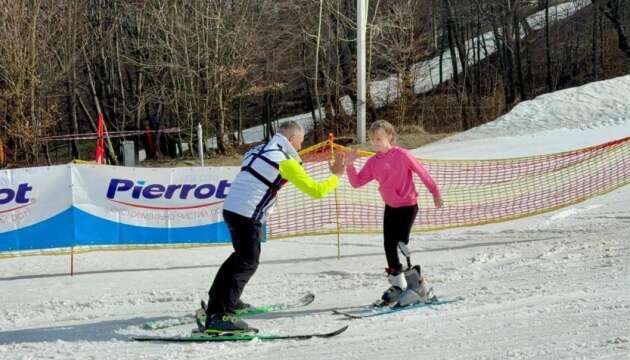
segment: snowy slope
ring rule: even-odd
[[[555,212],[513,222],[440,232],[413,235],[411,243],[415,261],[421,263],[431,285],[443,299],[463,296],[464,300],[450,305],[349,322],[332,315],[329,309],[372,302],[388,286],[382,273],[385,263],[380,236],[343,236],[342,260],[336,260],[335,237],[331,236],[276,241],[263,245],[262,264],[242,297],[255,304],[272,302],[311,290],[318,294],[315,303],[304,309],[262,316],[249,322],[267,332],[322,331],[349,324],[351,329],[336,338],[289,342],[224,344],[170,344],[136,343],[127,340],[131,334],[150,334],[139,327],[148,319],[162,319],[190,312],[207,291],[211,279],[231,250],[227,247],[175,250],[96,253],[81,254],[75,263],[81,275],[68,278],[68,257],[52,256],[0,260],[0,359],[372,359],[533,359],[629,359],[630,350],[630,186]],[[630,88],[629,76],[546,95],[523,104],[493,123],[414,151],[419,155],[434,158],[472,158],[518,156],[572,149],[630,135],[630,110],[624,98]],[[159,332],[163,334],[186,334],[192,327],[183,326]]]
[[[519,103],[512,111],[491,122],[465,132],[444,139],[414,151],[420,157],[436,159],[460,159],[505,158],[566,151],[590,146],[630,136],[630,76],[623,76],[605,81],[597,82],[540,96],[532,100]],[[467,151],[462,151],[461,146],[465,146]]]

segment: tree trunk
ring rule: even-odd
[[[518,12],[518,8],[515,8],[513,14],[514,40],[515,45],[515,49],[514,53],[517,71],[518,85],[519,90],[521,99],[527,99],[528,95],[525,87],[525,83],[523,74],[521,46],[521,37],[520,24]]]
[[[546,79],[548,91],[551,92],[554,90],[552,79],[552,74],[551,76],[552,70],[551,51],[549,27],[549,0],[545,0],[545,43],[546,65]]]
[[[73,10],[68,16],[68,25],[70,40],[70,53],[69,60],[71,64],[71,78],[67,86],[67,88],[69,99],[69,106],[68,110],[71,118],[73,134],[76,136],[79,132],[79,128],[76,107],[76,85],[77,81],[76,64],[76,35],[75,22],[76,16]],[[80,159],[80,152],[77,139],[73,139],[71,143],[72,155],[73,159]],[[72,9],[77,10],[74,6]]]
[[[309,110],[311,114],[313,121],[313,127],[314,139],[315,143],[319,143],[319,122],[317,118],[316,110],[313,101],[309,83],[308,79],[305,75],[303,76],[304,92],[303,98],[306,106]]]
[[[457,60],[457,53],[455,47],[456,46],[454,36],[454,21],[452,17],[452,14],[449,0],[443,0],[446,8],[446,30],[448,34],[448,43],[450,51],[451,57],[451,62],[453,69],[453,79],[457,87],[459,80]]]
[[[272,113],[273,99],[273,95],[267,90],[264,95],[264,102],[262,118],[263,118],[263,126],[265,131],[264,136],[265,134],[265,141],[269,141],[273,136],[275,132],[273,125],[271,113]]]
[[[216,132],[217,142],[217,150],[222,154],[226,154],[225,133],[225,110],[223,94],[223,89],[219,87],[218,94],[218,108],[219,106],[216,128],[217,134]]]
[[[103,112],[101,108],[99,99],[96,90],[93,77],[87,56],[84,48],[83,52],[86,63],[86,66],[88,74],[88,78],[93,99],[97,112],[101,113]],[[119,164],[111,139],[107,132],[107,128],[105,121],[105,135],[107,146],[106,146],[108,154],[114,165],[118,165]]]
[[[597,44],[598,38],[598,25],[599,9],[596,5],[593,8],[593,20],[592,25],[593,29],[592,34],[592,51],[591,58],[592,74],[593,80],[598,81],[598,42]]]
[[[630,44],[627,36],[625,32],[625,26],[623,22],[621,5],[622,1],[620,0],[609,0],[605,6],[604,1],[600,0],[593,0],[593,3],[599,7],[600,9],[613,25],[617,33],[618,37],[618,46],[621,51],[625,54],[627,58],[630,58]]]

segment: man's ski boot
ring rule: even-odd
[[[210,328],[213,335],[224,333],[236,334],[257,332],[258,330],[254,328],[250,328],[247,323],[239,318],[240,314],[244,313],[253,308],[250,304],[245,303],[238,298],[235,308],[234,314],[227,314],[220,316],[217,313],[214,319],[210,319],[207,313],[210,306],[202,300],[201,303],[201,308],[196,311],[195,316],[197,325],[199,332],[211,334],[206,331]]]
[[[242,300],[238,299],[236,303],[234,308],[237,315],[241,313],[246,312],[251,309],[253,308],[253,306],[247,303],[244,303]]]
[[[207,316],[204,328],[201,332],[207,335],[236,335],[257,333],[259,329],[252,328],[244,321],[233,314],[212,314]]]
[[[400,295],[397,300],[395,306],[400,307],[406,306],[423,302],[428,303],[432,301],[434,297],[431,290],[427,287],[427,283],[424,277],[421,273],[421,269],[419,265],[416,265],[406,270],[405,275],[408,286]]]

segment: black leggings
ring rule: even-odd
[[[236,302],[240,297],[245,286],[256,270],[259,264],[259,258],[261,249],[260,244],[263,234],[262,224],[255,222],[248,218],[229,211],[223,210],[223,216],[230,232],[234,251],[222,265],[219,269],[209,292],[208,314],[216,314],[234,313]]]
[[[409,244],[409,236],[418,211],[418,205],[406,206],[396,208],[386,205],[384,213],[384,245],[388,266],[389,272],[396,274],[402,271],[403,267],[399,260],[398,249],[398,243],[401,242],[405,244]]]

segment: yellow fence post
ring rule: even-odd
[[[335,208],[336,212],[337,244],[337,259],[340,260],[341,256],[341,252],[340,247],[341,249],[340,239],[341,227],[339,215],[339,202],[338,187],[334,189],[335,197]],[[334,136],[331,132],[329,135],[329,141],[331,152],[331,161],[335,161],[334,146]]]

